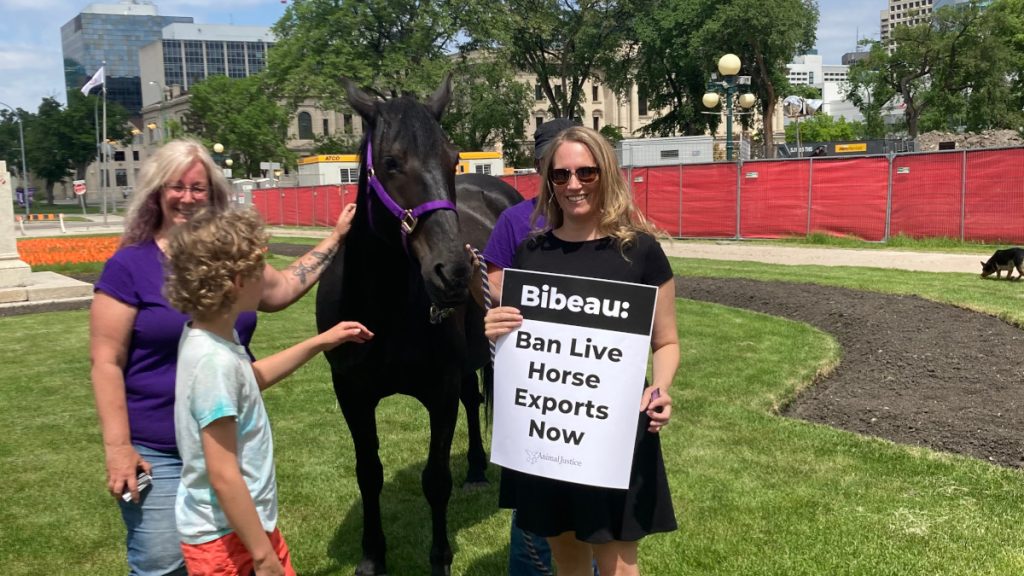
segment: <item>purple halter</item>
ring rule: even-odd
[[[367,138],[366,162],[368,174],[368,183],[373,189],[384,206],[400,221],[403,241],[403,245],[407,245],[407,239],[417,226],[419,217],[430,212],[438,210],[457,210],[456,206],[450,200],[434,200],[426,202],[412,209],[404,209],[392,199],[376,176],[373,163],[371,138]]]

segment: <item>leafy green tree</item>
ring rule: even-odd
[[[490,149],[501,143],[506,153],[506,160],[513,165],[523,160],[514,156],[523,138],[523,127],[529,117],[532,100],[532,89],[516,79],[514,72],[505,61],[486,54],[478,53],[472,57],[459,59],[454,78],[455,89],[442,123],[454,143],[463,150],[469,151]]]
[[[893,32],[893,47],[891,53],[882,43],[872,43],[868,56],[851,67],[849,78],[849,97],[861,110],[871,127],[885,107],[901,106],[909,137],[916,137],[921,130],[945,128],[973,130],[1000,127],[1015,127],[1021,118],[1019,101],[1015,97],[1012,80],[1019,77],[1020,58],[1007,41],[1012,35],[1001,15],[1000,1],[995,3],[991,12],[985,10],[977,0],[964,5],[941,9],[934,14],[931,21],[914,26],[899,26]]]
[[[44,179],[46,202],[53,205],[53,186],[73,175],[84,175],[86,166],[97,158],[97,121],[101,115],[97,113],[98,96],[82,96],[76,89],[67,93],[68,103],[66,107],[51,97],[43,99],[37,112],[25,126],[26,153],[30,171],[36,178]],[[126,140],[130,135],[130,125],[127,120],[127,112],[119,104],[107,102],[107,140],[113,142]]]
[[[668,111],[656,118],[642,130],[646,135],[663,136],[678,134],[701,135],[708,130],[710,116],[702,113],[701,99],[710,75],[703,47],[692,42],[692,36],[713,14],[717,4],[703,0],[680,0],[673,2],[662,0],[638,0],[634,5],[633,10],[646,16],[631,20],[633,29],[619,56],[605,62],[607,84],[619,94],[630,94],[634,83],[651,109]]]
[[[343,76],[385,94],[408,92],[420,94],[433,92],[450,66],[444,50],[453,44],[460,30],[459,14],[463,13],[465,3],[448,0],[425,2],[414,0],[307,0],[291,3],[273,29],[278,41],[268,55],[268,85],[274,87],[275,95],[286,98],[294,105],[306,98],[317,98],[330,109],[347,110],[345,91],[340,81]]]
[[[533,73],[548,103],[548,112],[554,117],[579,117],[581,103],[585,101],[584,84],[588,79],[599,79],[602,64],[615,60],[626,41],[635,14],[632,2],[608,0],[580,0],[569,2],[558,0],[506,0],[479,3],[478,10],[466,23],[472,47],[486,48],[500,54],[516,68]]]
[[[190,110],[185,119],[186,130],[211,143],[217,142],[223,144],[235,161],[235,169],[249,177],[260,174],[259,162],[283,160],[285,165],[294,165],[295,155],[286,147],[289,112],[270,96],[259,76],[236,79],[215,75],[195,85],[191,90]]]
[[[353,134],[341,133],[334,134],[319,134],[314,137],[314,152],[317,154],[354,154],[358,153],[359,141]]]
[[[786,143],[798,143],[798,129],[799,131],[799,141],[806,142],[823,142],[856,140],[862,138],[864,133],[863,122],[847,122],[844,117],[837,120],[826,114],[816,114],[806,119],[791,123],[785,127]]]
[[[774,138],[771,129],[778,100],[786,95],[780,91],[788,86],[786,65],[797,55],[808,51],[814,44],[818,18],[817,2],[813,0],[722,0],[717,3],[711,16],[694,34],[691,40],[697,46],[705,47],[703,62],[717,70],[718,56],[727,53],[735,53],[743,63],[740,74],[751,76],[751,91],[757,98],[757,106],[764,124],[763,143],[766,157],[773,157],[775,152]],[[745,35],[737,31],[751,31]]]
[[[0,113],[0,159],[6,161],[8,171],[21,177],[21,139],[19,128],[23,131],[23,127],[19,127],[19,119],[29,119],[30,113],[22,109],[12,112],[4,108]]]
[[[602,126],[600,130],[601,135],[603,136],[614,146],[619,142],[624,139],[623,131],[621,126],[607,124]]]

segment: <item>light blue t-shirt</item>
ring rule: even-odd
[[[233,531],[210,483],[201,438],[201,430],[218,419],[226,417],[234,418],[237,424],[237,446],[239,466],[265,531],[270,533],[276,528],[277,516],[276,486],[271,429],[260,391],[248,356],[240,343],[227,341],[209,332],[186,325],[180,340],[176,375],[175,434],[183,465],[176,501],[176,522],[181,541],[190,544],[200,544],[217,539]]]

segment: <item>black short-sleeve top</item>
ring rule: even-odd
[[[661,246],[653,236],[640,232],[621,250],[617,239],[611,237],[579,242],[562,241],[551,230],[539,235],[529,237],[518,247],[512,267],[519,269],[650,285],[659,286],[671,279],[673,274],[670,264]]]

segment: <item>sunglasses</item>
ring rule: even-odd
[[[553,184],[561,186],[567,184],[574,174],[581,184],[588,184],[597,180],[600,173],[599,167],[595,166],[588,167],[581,167],[574,170],[563,168],[552,169],[548,174],[549,179]]]

